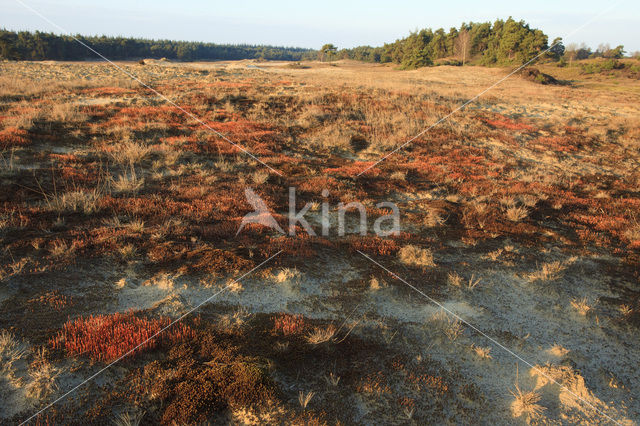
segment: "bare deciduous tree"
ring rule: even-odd
[[[461,60],[462,60],[463,66],[470,55],[471,47],[471,39],[469,31],[466,29],[462,29],[459,33],[456,39],[455,43],[455,47],[456,53]]]

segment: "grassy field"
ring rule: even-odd
[[[29,422],[39,424],[266,424],[501,424],[638,423],[640,419],[640,342],[640,80],[624,69],[586,73],[580,64],[538,67],[561,82],[546,86],[515,75],[361,175],[379,159],[509,73],[508,69],[442,66],[411,71],[345,61],[302,63],[242,62],[117,64],[158,92],[148,90],[111,65],[99,63],[0,62],[0,416],[3,424],[17,424],[46,408]],[[290,186],[296,188],[298,208],[312,202],[307,218],[316,230],[321,226],[320,204],[327,202],[333,224],[339,203],[362,202],[370,221],[389,212],[376,203],[394,202],[401,212],[401,233],[387,237],[349,232],[312,237],[299,228],[293,237],[253,223],[237,233],[244,216],[254,210],[244,197],[247,186],[259,194],[285,230]],[[347,214],[348,228],[359,224],[356,211]]]

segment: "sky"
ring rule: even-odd
[[[462,22],[483,22],[511,16],[527,21],[532,27],[542,29],[550,38],[563,37],[566,44],[584,42],[593,48],[605,42],[614,47],[622,43],[628,52],[640,51],[640,2],[633,0],[600,1],[592,0],[543,0],[522,2],[482,0],[441,0],[434,2],[422,0],[367,1],[361,0],[324,0],[316,2],[273,0],[236,0],[232,1],[200,0],[117,0],[103,1],[71,0],[0,0],[0,27],[13,30],[31,30],[88,35],[108,35],[228,43],[240,43],[317,48],[328,42],[346,48],[362,45],[378,46],[408,35],[410,31],[423,28],[459,27]],[[64,30],[55,27],[24,7],[20,1],[32,7]],[[592,19],[590,24],[576,32],[579,27]],[[594,19],[599,14],[609,8],[607,12]]]

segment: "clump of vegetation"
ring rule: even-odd
[[[526,68],[521,71],[522,76],[526,79],[540,84],[547,85],[556,85],[561,83],[553,77],[547,74],[541,72],[535,68]]]
[[[178,344],[170,350],[165,360],[152,362],[144,366],[136,392],[143,398],[160,404],[161,408],[156,421],[166,424],[190,424],[206,422],[216,415],[232,407],[245,407],[265,405],[278,400],[278,393],[274,384],[260,360],[241,355],[236,350],[222,346],[212,334],[205,333],[199,335],[187,344]]]
[[[81,212],[85,214],[91,214],[97,211],[99,207],[99,201],[103,193],[101,189],[95,189],[93,190],[75,190],[64,193],[45,196],[45,202],[48,208],[55,212]]]
[[[625,68],[625,64],[616,59],[607,59],[602,61],[590,62],[582,65],[582,72],[585,74],[591,74],[607,72],[608,71],[624,69]]]
[[[26,387],[27,395],[32,398],[39,399],[46,397],[58,389],[56,378],[63,372],[46,359],[46,350],[42,347],[38,352],[35,359],[29,366],[31,382]]]
[[[291,69],[306,69],[310,68],[310,67],[299,62],[293,62],[287,65],[287,67]]]
[[[557,280],[560,276],[563,271],[566,270],[567,266],[565,263],[558,261],[544,263],[539,270],[532,272],[527,275],[528,280],[532,282],[539,281],[550,281]]]
[[[398,253],[399,260],[405,265],[423,267],[432,267],[436,266],[434,260],[432,251],[428,248],[421,248],[414,245],[407,245],[402,247]]]
[[[286,336],[293,335],[300,335],[304,333],[307,327],[307,323],[302,315],[294,315],[283,313],[274,318],[274,331],[281,333]]]
[[[7,374],[11,376],[12,374],[14,363],[18,360],[24,357],[27,349],[26,345],[15,337],[13,334],[5,330],[0,333],[0,372]]]
[[[506,211],[506,215],[507,219],[513,222],[519,222],[527,217],[530,211],[526,208],[521,206],[515,206],[509,207]]]
[[[312,330],[306,337],[307,342],[314,345],[317,345],[328,342],[333,340],[337,332],[336,327],[331,324],[325,327],[317,327]]]
[[[592,310],[592,305],[585,296],[584,298],[578,299],[574,299],[571,301],[571,305],[573,308],[577,310],[580,315],[585,316]]]
[[[130,312],[125,314],[119,313],[111,315],[100,315],[78,318],[74,320],[69,320],[50,342],[53,349],[63,349],[68,356],[85,355],[98,361],[109,362],[119,358],[132,350],[132,355],[157,347],[162,342],[175,343],[194,337],[194,331],[188,326],[182,323],[178,323],[161,333],[159,332],[171,323],[169,318],[153,319],[147,319]]]
[[[540,405],[539,403],[541,396],[537,391],[522,391],[516,383],[516,390],[511,392],[514,397],[514,399],[511,405],[511,409],[514,417],[518,418],[524,415],[528,421],[538,419],[542,414],[546,408]]]
[[[361,46],[351,49],[344,49],[335,56],[371,62],[396,63],[403,69],[413,69],[440,63],[448,65],[461,65],[472,59],[485,65],[503,65],[525,63],[548,47],[548,37],[540,30],[531,28],[523,21],[517,21],[510,18],[506,20],[497,19],[494,23],[470,23],[461,25],[460,29],[454,28],[447,32],[441,28],[436,30],[424,29],[412,33],[407,37],[380,47]],[[561,56],[563,49],[554,49],[549,56]]]

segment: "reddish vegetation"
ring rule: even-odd
[[[579,151],[582,146],[573,139],[569,137],[565,136],[554,136],[550,137],[541,137],[537,139],[533,142],[533,148],[540,151],[550,150],[558,152],[575,152]]]
[[[499,114],[496,114],[496,119],[485,119],[485,122],[489,125],[495,128],[501,129],[521,131],[521,130],[528,131],[534,131],[535,129],[533,126],[523,123],[515,121]]]
[[[86,355],[97,361],[108,362],[115,360],[135,349],[132,355],[157,347],[161,343],[175,343],[193,338],[195,334],[190,327],[182,323],[173,325],[154,338],[157,334],[171,323],[169,318],[148,319],[137,316],[132,312],[124,314],[103,315],[91,316],[68,321],[63,328],[50,342],[54,349],[64,349],[69,356]],[[143,345],[136,349],[138,345]]]
[[[28,133],[26,130],[13,127],[6,127],[0,131],[0,149],[5,149],[7,148],[21,146],[29,144]]]
[[[282,250],[264,267],[289,266],[299,261],[316,273],[313,257],[345,256],[349,262],[368,262],[354,251],[358,250],[372,257],[391,256],[382,262],[397,270],[397,251],[408,243],[431,248],[436,253],[436,266],[428,270],[400,269],[434,292],[444,291],[448,268],[464,271],[471,264],[457,259],[467,257],[495,262],[484,252],[501,253],[497,259],[513,264],[513,271],[530,260],[528,252],[543,245],[580,256],[592,250],[606,251],[616,257],[610,273],[630,282],[638,279],[639,222],[638,172],[611,173],[617,160],[629,165],[632,153],[627,144],[638,132],[602,134],[536,118],[512,118],[486,111],[457,114],[461,126],[438,125],[358,178],[374,161],[392,143],[401,144],[414,125],[433,122],[433,113],[442,117],[451,111],[446,102],[429,103],[412,93],[369,92],[365,88],[307,92],[297,81],[222,81],[177,79],[155,88],[180,98],[180,105],[205,121],[206,127],[174,107],[129,97],[137,90],[112,87],[78,89],[83,97],[112,97],[103,104],[68,108],[68,114],[78,112],[86,122],[42,119],[59,98],[42,99],[42,115],[33,108],[17,105],[0,118],[0,150],[17,146],[14,169],[5,171],[0,186],[0,236],[6,248],[0,255],[0,278],[59,270],[74,263],[104,266],[118,274],[124,266],[141,274],[164,272],[187,275],[182,280],[196,285],[202,274],[239,276]],[[305,383],[305,390],[326,389],[316,381],[331,370],[341,378],[340,385],[315,397],[310,406],[327,407],[354,390],[384,401],[385,409],[425,416],[429,404],[458,404],[457,395],[466,392],[449,371],[439,370],[435,359],[417,363],[391,354],[393,344],[380,349],[370,340],[359,340],[357,330],[339,343],[315,347],[299,339],[317,324],[310,317],[281,313],[235,327],[174,325],[136,350],[135,354],[176,344],[134,373],[131,363],[123,394],[104,403],[104,412],[92,407],[97,424],[113,417],[113,403],[129,402],[146,410],[145,424],[191,424],[217,420],[215,415],[280,397],[265,365],[275,368],[285,383]],[[255,188],[286,232],[287,187],[296,186],[298,211],[308,202],[325,202],[322,190],[329,189],[328,203],[365,202],[370,227],[375,218],[390,213],[374,206],[381,201],[398,201],[404,234],[386,238],[359,235],[311,237],[298,225],[294,237],[251,223],[236,235],[244,215],[253,210],[243,195],[247,185]],[[171,320],[128,313],[75,318],[66,322],[50,342],[54,358],[83,355],[100,363],[115,360],[163,329]],[[57,327],[82,304],[59,292],[43,288],[48,281],[35,279],[25,300],[29,316],[53,318]],[[131,168],[144,183],[122,191],[113,184],[127,167],[113,160],[122,149],[131,149]],[[640,324],[638,297],[623,295],[625,321]],[[283,173],[280,177],[207,128],[213,128]],[[22,114],[38,117],[29,131],[4,125]],[[553,167],[581,162],[597,165],[554,174]],[[284,388],[285,398],[300,413],[296,389]],[[72,191],[80,205],[54,203]],[[509,219],[508,210],[514,207],[527,211],[518,219]],[[54,142],[76,154],[53,154]],[[369,286],[366,275],[346,285]],[[33,327],[16,327],[12,317],[11,326],[36,335]],[[335,137],[340,149],[321,140]],[[256,269],[266,281],[272,271]],[[420,110],[407,113],[407,105],[420,105]],[[505,243],[515,251],[494,251]],[[353,420],[339,412],[335,421]],[[601,175],[585,175],[585,170],[600,170]],[[430,422],[459,421],[429,417]],[[331,301],[343,295],[331,290]],[[604,299],[597,315],[605,315]],[[540,259],[557,254],[549,250]]]
[[[30,310],[33,311],[40,309],[44,306],[49,307],[57,311],[61,311],[69,306],[73,304],[73,302],[71,298],[61,294],[57,291],[52,291],[37,297],[32,298],[28,301]]]
[[[324,173],[331,176],[339,176],[352,178],[359,174],[363,172],[368,168],[374,165],[376,162],[370,162],[358,161],[351,164],[339,167],[327,168],[323,170],[323,174]],[[366,176],[369,177],[374,176],[378,176],[381,172],[380,168],[376,167],[372,167],[366,171]]]
[[[295,238],[286,236],[267,237],[268,244],[263,249],[266,256],[274,255],[277,251],[282,251],[282,254],[294,256],[300,258],[310,257],[316,253],[312,246],[312,241],[318,241],[314,238],[310,237],[300,229],[297,229],[297,235]]]
[[[370,255],[391,255],[396,253],[400,248],[395,240],[391,239],[386,239],[375,236],[368,237],[350,237],[348,240],[348,246],[353,250],[358,250]]]
[[[283,313],[274,318],[274,332],[281,333],[286,336],[293,335],[299,335],[304,333],[307,329],[307,325],[303,316],[301,315],[294,315]]]

